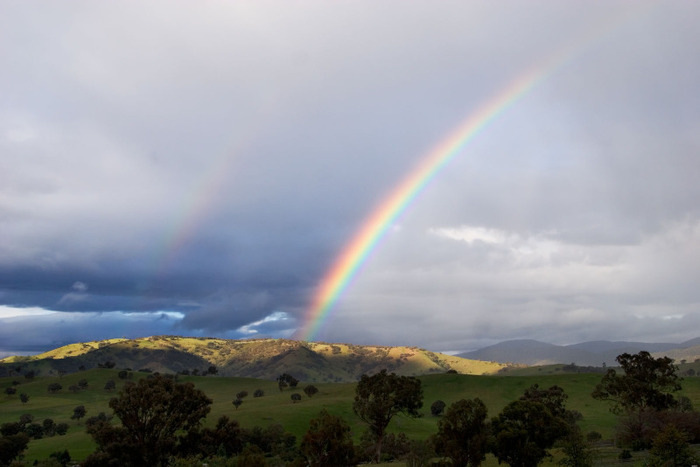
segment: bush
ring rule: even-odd
[[[431,406],[431,414],[434,416],[440,416],[443,412],[445,408],[446,404],[445,402],[441,400],[436,400],[438,401],[433,402]]]
[[[264,391],[261,389],[256,389],[254,392],[253,396],[256,398],[259,397],[263,397],[264,395]]]
[[[293,403],[295,403],[301,401],[302,399],[301,395],[298,393],[294,393],[292,394],[291,395],[291,399]]]
[[[69,428],[69,425],[66,423],[57,423],[55,427],[55,432],[56,434],[61,436],[66,435]]]

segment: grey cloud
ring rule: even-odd
[[[302,7],[285,3],[209,3],[195,8],[184,2],[101,4],[89,2],[36,9],[19,3],[0,6],[0,83],[7,97],[0,108],[0,305],[58,310],[99,337],[109,332],[92,313],[138,322],[159,311],[182,312],[183,319],[153,326],[153,332],[215,332],[240,337],[240,327],[280,336],[301,321],[321,278],[379,201],[478,106],[575,37],[592,37],[560,66],[480,132],[423,191],[386,236],[333,309],[319,337],[328,340],[404,344],[408,337],[433,348],[448,344],[452,350],[506,337],[600,338],[626,318],[634,322],[620,338],[682,333],[671,318],[658,327],[659,316],[691,315],[695,302],[697,221],[699,123],[696,6],[692,4],[541,2],[538,9],[512,2],[506,7],[454,1],[329,4],[309,1]],[[511,244],[461,243],[429,234],[435,229],[465,226],[509,233]],[[551,256],[526,253],[545,239],[559,248]],[[59,341],[78,336],[59,326]],[[29,319],[7,323],[19,330]],[[275,313],[287,318],[263,321]]]

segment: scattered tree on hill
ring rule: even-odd
[[[115,388],[116,390],[116,384],[114,380],[108,380],[105,384],[104,389],[108,391],[113,391]]]
[[[354,461],[354,448],[349,426],[342,418],[329,414],[324,408],[317,418],[312,419],[308,430],[301,441],[301,451],[310,467],[341,466],[357,465]]]
[[[30,438],[37,439],[41,439],[43,436],[43,428],[41,424],[35,423],[31,423],[26,425],[24,429],[24,433],[26,433]]]
[[[80,391],[80,388],[76,385],[70,385],[68,389],[73,393],[76,393]]]
[[[86,410],[85,406],[81,405],[74,407],[73,416],[72,414],[71,419],[79,420],[85,416],[86,414]]]
[[[206,373],[210,375],[214,375],[218,374],[218,370],[216,366],[212,365],[210,366],[209,366]]]
[[[29,400],[30,399],[28,395],[25,393],[20,393],[20,399],[23,404],[26,404]]]
[[[303,388],[304,392],[308,397],[312,397],[319,392],[318,388],[313,385],[308,385]]]
[[[253,396],[256,398],[259,397],[263,397],[264,395],[264,391],[261,389],[256,389],[254,392]]]
[[[241,398],[235,398],[232,403],[236,409],[236,410],[241,406],[243,402]]]
[[[92,435],[98,446],[97,451],[90,456],[84,465],[104,465],[105,459],[114,459],[124,464],[161,466],[166,463],[168,457],[175,451],[180,440],[190,430],[197,429],[202,419],[209,412],[212,401],[202,391],[197,389],[190,383],[177,383],[171,378],[158,375],[140,380],[136,383],[127,382],[117,397],[111,399],[109,405],[121,422],[121,426],[112,426],[106,422],[100,421],[88,427],[88,432]]]
[[[63,467],[68,466],[71,461],[71,457],[67,449],[62,451],[56,451],[50,454],[49,457],[50,459],[54,459]]]
[[[432,416],[441,416],[446,406],[445,402],[441,400],[437,400],[431,404],[431,408],[430,408]]]
[[[50,384],[49,384],[47,388],[48,392],[53,394],[58,392],[62,390],[63,386],[59,383],[55,382]]]
[[[612,401],[613,405],[610,410],[617,414],[635,412],[647,409],[659,411],[668,409],[676,406],[677,402],[672,393],[681,390],[680,380],[676,373],[677,369],[670,357],[653,358],[648,351],[642,351],[637,354],[631,355],[627,353],[623,353],[616,358],[624,373],[618,375],[615,369],[608,369],[592,394],[595,399]]]
[[[89,385],[87,379],[81,379],[78,383],[78,387],[81,389],[87,389]]]
[[[419,415],[418,411],[422,406],[423,393],[420,380],[414,377],[398,376],[394,373],[388,374],[386,369],[372,376],[363,375],[356,387],[356,394],[353,405],[354,412],[367,426],[376,443],[376,450],[375,461],[380,462],[382,445],[386,429],[392,418],[399,413],[414,417]]]
[[[295,403],[301,401],[302,399],[301,395],[298,393],[294,393],[292,394],[291,395],[291,399],[293,403]]]
[[[54,420],[50,418],[48,418],[43,420],[42,425],[43,431],[46,436],[50,437],[55,435],[55,431],[56,425]]]
[[[238,399],[242,399],[248,396],[248,391],[244,390],[242,391],[241,391],[236,394],[236,398]]]
[[[298,380],[291,375],[286,373],[284,373],[276,378],[277,380],[280,391],[287,387],[296,388],[300,380]]]
[[[13,395],[17,392],[17,389],[14,387],[7,387],[5,390],[5,392],[8,396]]]
[[[488,429],[486,420],[487,414],[487,409],[485,405],[478,397],[472,400],[460,400],[449,406],[445,414],[438,422],[438,432],[435,438],[435,447],[437,453],[450,459],[454,467],[479,466],[484,459],[487,451]]]
[[[55,425],[55,433],[62,436],[66,434],[69,428],[69,424],[62,422]]]

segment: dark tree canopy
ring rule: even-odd
[[[301,443],[301,450],[307,461],[309,466],[314,467],[337,466],[343,466],[356,465],[353,461],[354,455],[354,448],[349,426],[342,418],[329,414],[324,408],[317,418],[311,420],[309,429],[304,436]]]
[[[676,373],[677,369],[670,357],[653,358],[646,350],[633,355],[624,352],[616,358],[624,373],[619,375],[615,369],[609,369],[591,395],[596,399],[613,401],[614,405],[611,409],[612,413],[634,412],[649,409],[660,411],[675,407],[678,403],[672,393],[681,389],[680,380]]]
[[[308,385],[303,388],[305,394],[309,397],[313,397],[319,391],[317,387],[313,385]]]
[[[423,393],[420,380],[414,377],[400,376],[393,373],[389,374],[385,369],[372,376],[363,375],[356,387],[356,394],[353,405],[353,409],[357,416],[368,425],[369,430],[376,440],[376,454],[375,461],[379,462],[382,443],[386,429],[392,418],[399,413],[414,417],[419,415],[418,411],[422,406]]]
[[[85,416],[86,414],[86,409],[84,405],[79,405],[74,408],[73,415],[72,413],[71,419],[79,420]]]
[[[517,400],[508,404],[498,416],[492,419],[491,427],[494,438],[494,443],[492,449],[499,462],[504,462],[513,467],[533,467],[539,464],[548,454],[548,449],[552,447],[555,441],[567,433],[569,428],[566,421],[553,415],[543,403],[531,400]]]
[[[487,449],[488,434],[488,426],[486,421],[487,409],[485,405],[478,397],[472,400],[460,400],[449,406],[443,417],[438,424],[438,432],[435,438],[435,446],[437,453],[451,459],[453,466],[457,467],[478,466],[484,460]]]
[[[437,400],[431,404],[431,408],[430,408],[432,416],[439,416],[443,413],[446,406],[445,402],[441,400]]]
[[[139,380],[137,384],[128,382],[120,392],[118,397],[112,398],[109,403],[115,414],[122,422],[122,427],[112,427],[103,420],[87,428],[99,446],[98,452],[92,456],[94,465],[98,465],[102,457],[122,459],[122,464],[128,465],[138,458],[145,465],[162,465],[175,448],[179,440],[178,435],[183,432],[198,428],[201,420],[208,414],[212,400],[190,383],[177,383],[171,378],[158,375]]]

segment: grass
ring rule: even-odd
[[[88,417],[104,412],[111,415],[108,402],[126,382],[118,378],[118,369],[94,369],[58,377],[38,377],[32,380],[16,377],[0,377],[0,423],[17,421],[23,413],[33,414],[35,422],[41,423],[44,418],[51,418],[57,423],[68,423],[70,427],[67,435],[31,441],[25,455],[25,461],[45,459],[53,452],[68,449],[73,458],[81,460],[94,450],[95,445],[85,431],[84,420],[76,421],[70,418],[76,405],[85,405]],[[316,417],[322,408],[341,417],[350,424],[354,438],[358,441],[365,427],[352,411],[355,383],[314,383],[320,392],[310,399],[303,393],[304,381],[297,387],[280,392],[275,381],[247,378],[186,376],[178,380],[191,382],[213,399],[212,410],[204,422],[206,426],[213,426],[222,414],[239,421],[241,427],[266,426],[277,422],[300,439],[308,428],[310,419]],[[599,431],[605,439],[612,439],[616,418],[608,410],[608,404],[591,398],[590,394],[601,378],[601,374],[581,374],[554,372],[527,376],[484,376],[449,374],[438,374],[420,377],[423,384],[424,398],[423,416],[416,419],[399,416],[392,420],[389,431],[406,433],[409,438],[424,439],[437,431],[437,418],[430,415],[430,404],[439,399],[449,404],[463,398],[481,397],[488,409],[490,417],[497,415],[506,404],[518,398],[533,383],[545,388],[556,384],[562,387],[569,397],[567,406],[584,414],[580,424],[584,432]],[[685,378],[682,394],[689,397],[695,406],[700,406],[700,378]],[[74,394],[67,388],[85,378],[89,384],[87,389]],[[243,390],[249,391],[239,410],[232,405],[235,394]],[[53,382],[59,382],[64,388],[59,394],[49,394],[46,387]],[[13,380],[19,381],[16,394],[11,396],[4,394],[4,389],[12,384]],[[116,381],[117,389],[111,393],[103,389],[109,379]],[[302,394],[302,401],[293,404],[290,397],[293,392]],[[26,404],[21,404],[19,393],[27,393],[31,400]],[[263,389],[265,397],[256,398],[252,395],[256,389]],[[134,379],[145,377],[145,373],[133,372]],[[497,465],[496,460],[490,457],[485,465]]]

